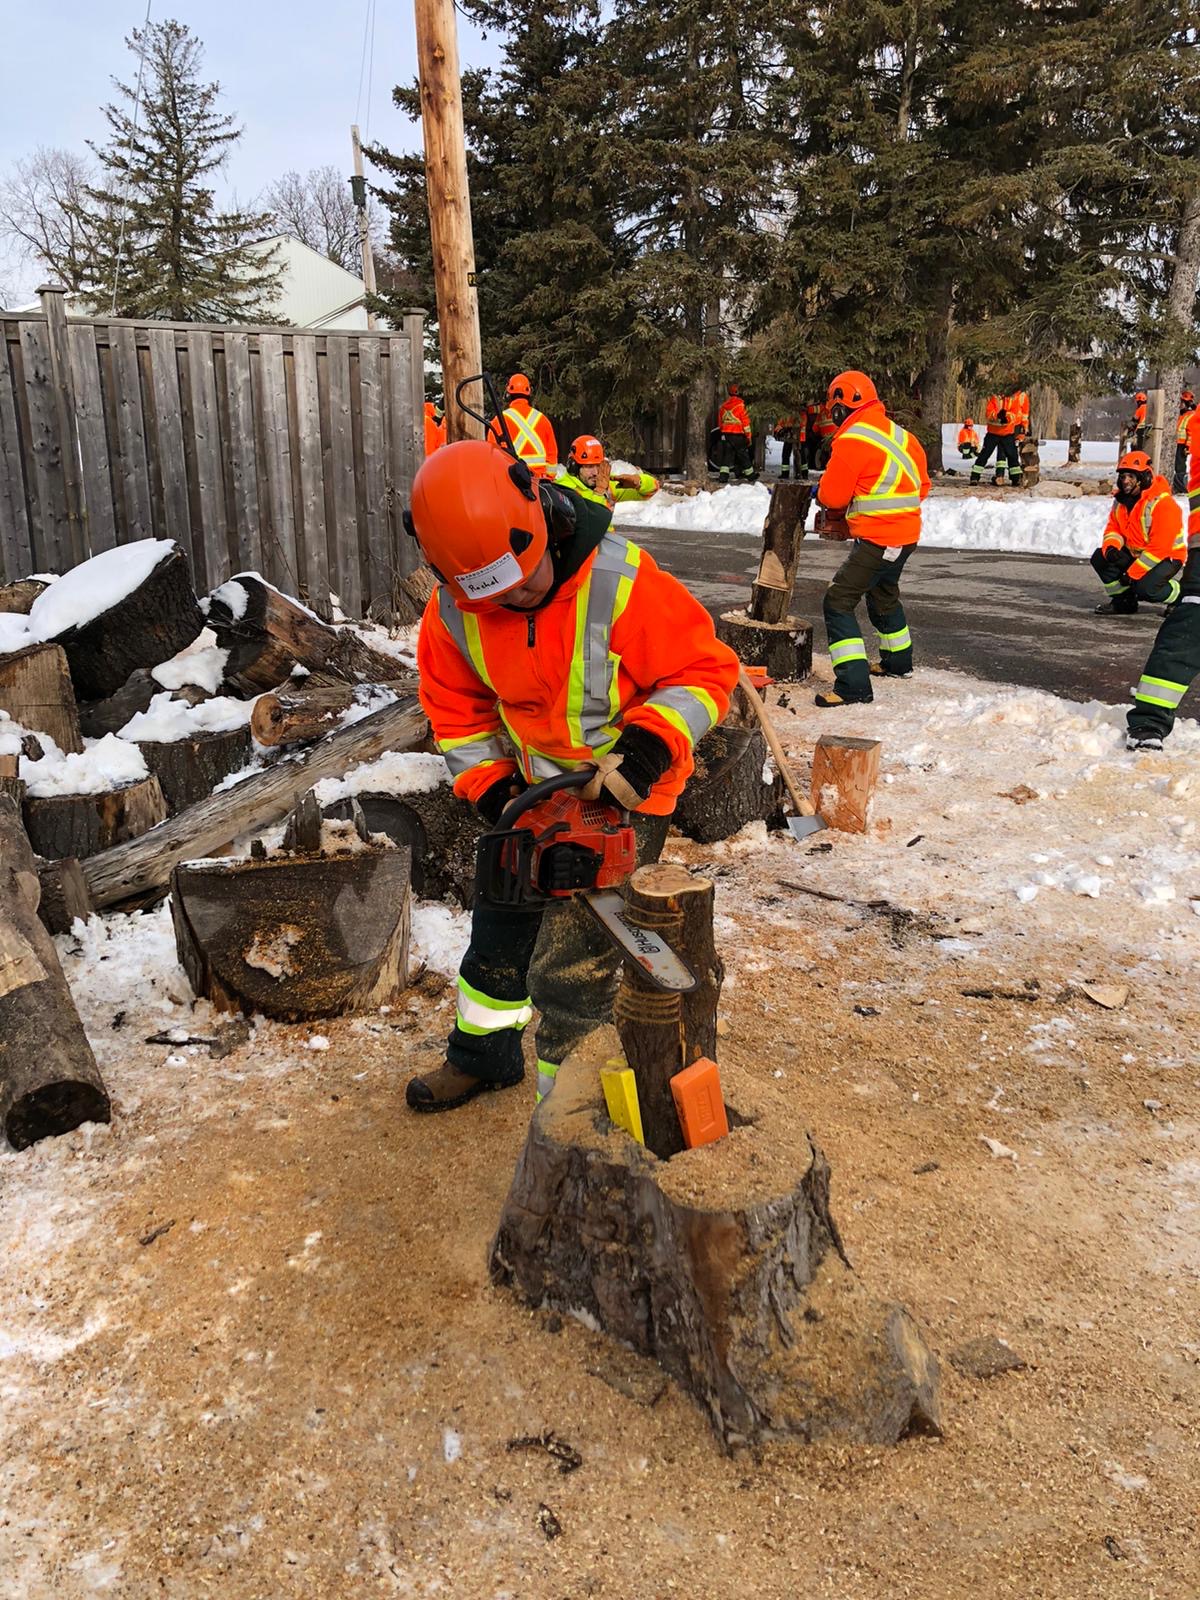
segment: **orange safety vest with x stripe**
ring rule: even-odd
[[[548,468],[556,465],[558,458],[557,444],[552,424],[546,416],[523,398],[517,398],[504,409],[503,417],[517,454],[529,467],[536,476],[545,476]],[[498,442],[504,441],[499,422],[493,422],[491,428]]]
[[[823,506],[845,515],[853,537],[886,546],[913,544],[920,538],[921,503],[931,490],[926,458],[918,439],[887,417],[882,403],[873,403],[851,414],[835,436],[831,457],[817,493]]]

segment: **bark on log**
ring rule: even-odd
[[[829,827],[844,832],[865,832],[878,777],[881,751],[880,741],[835,735],[821,735],[815,747],[812,766],[811,795],[812,804]]]
[[[94,911],[79,862],[75,858],[67,857],[57,860],[38,859],[36,865],[40,888],[38,914],[43,924],[51,934],[64,934],[69,932],[76,918],[86,921]]]
[[[45,733],[66,753],[80,753],[84,748],[81,736],[80,721],[66,656],[58,643],[32,645],[0,657],[0,708],[24,728]]]
[[[414,572],[405,576],[397,575],[394,580],[393,611],[395,623],[399,626],[410,626],[420,620],[436,586],[436,581],[430,568],[423,562]]]
[[[1040,456],[1038,440],[1032,436],[1025,436],[1019,443],[1019,457],[1022,468],[1021,486],[1028,489],[1037,485],[1040,481]]]
[[[773,818],[781,810],[782,782],[773,772],[767,782],[763,778],[768,750],[760,729],[739,727],[726,722],[704,736],[694,750],[695,769],[678,803],[671,822],[686,836],[704,844],[726,839],[750,822]]]
[[[51,859],[71,857],[81,860],[125,842],[136,839],[166,819],[167,809],[157,777],[151,776],[115,790],[92,794],[72,795],[26,796],[23,809],[25,825],[32,847],[42,856]]]
[[[940,1433],[937,1363],[905,1308],[874,1299],[847,1265],[829,1206],[829,1167],[796,1118],[783,1117],[746,1072],[726,1064],[721,1075],[732,1130],[729,1137],[662,1162],[608,1122],[597,1070],[620,1050],[613,1029],[600,1029],[561,1065],[553,1092],[536,1109],[491,1249],[492,1281],[513,1287],[527,1303],[585,1313],[609,1335],[656,1361],[701,1405],[726,1449],[782,1438],[885,1444],[917,1431]]]
[[[168,742],[140,741],[138,746],[150,772],[159,781],[169,815],[174,815],[207,797],[224,778],[249,766],[253,760],[253,746],[249,727],[240,727],[231,730],[199,733],[191,737]]]
[[[176,545],[137,588],[88,623],[65,631],[56,639],[65,649],[78,699],[97,702],[115,693],[138,667],[152,667],[170,659],[194,641],[206,623],[194,592],[186,554]]]
[[[764,667],[770,677],[778,681],[793,681],[807,678],[812,672],[812,627],[791,615],[779,623],[758,622],[748,617],[745,612],[735,610],[721,615],[716,622],[716,634],[732,648],[743,664]]]
[[[73,1003],[51,937],[37,917],[39,888],[33,854],[12,801],[0,796],[0,1127],[11,1145],[20,1150],[45,1137],[67,1133],[84,1122],[108,1122],[111,1114],[107,1092]]]
[[[669,1079],[703,1055],[716,1059],[716,1011],[724,971],[713,942],[714,885],[679,865],[658,863],[636,869],[626,887],[626,916],[633,925],[653,930],[677,952],[698,979],[697,989],[685,995],[655,989],[632,963],[624,962],[614,1012],[626,1062],[635,1075],[646,1147],[664,1159],[684,1150],[684,1143]]]
[[[235,692],[250,696],[275,688],[289,679],[296,663],[327,678],[351,683],[388,681],[402,675],[404,668],[397,658],[374,649],[351,628],[334,628],[324,623],[293,598],[286,596],[256,574],[242,573],[211,595],[207,623],[216,633],[219,646],[229,651],[224,680]],[[246,596],[243,607],[239,592]]]
[[[1068,453],[1067,460],[1068,464],[1075,464],[1080,462],[1081,458],[1082,434],[1082,425],[1078,420],[1070,425],[1068,440]]]
[[[360,793],[358,797],[369,831],[385,833],[394,843],[411,847],[413,892],[420,898],[453,901],[468,909],[473,903],[477,846],[485,825],[471,806],[456,798],[448,784],[440,784],[432,790],[398,796],[382,793]],[[324,808],[326,817],[349,818],[351,801],[339,801]]]
[[[805,524],[812,496],[810,485],[782,481],[772,487],[769,507],[763,530],[763,546],[758,573],[754,582],[747,614],[752,621],[779,624],[788,620],[800,545],[804,538]]]
[[[48,585],[41,580],[29,578],[16,581],[0,586],[0,613],[28,615],[33,603]]]
[[[127,724],[132,717],[147,710],[155,695],[164,692],[162,686],[155,681],[149,669],[139,667],[129,677],[126,682],[111,695],[99,701],[82,703],[79,707],[80,730],[88,737],[99,738],[109,733],[116,733]]]
[[[250,726],[254,739],[261,745],[276,746],[316,739],[326,735],[342,715],[361,699],[364,689],[362,685],[346,683],[328,685],[294,680],[274,691],[261,695],[254,704]],[[399,694],[415,694],[418,680],[416,673],[401,676],[397,673],[382,685]]]
[[[346,855],[182,863],[171,874],[172,908],[179,957],[198,996],[210,999],[218,1009],[257,1012],[288,1021],[338,1015],[394,1002],[407,987],[410,910],[410,855],[406,849],[362,849]]]
[[[309,749],[200,802],[156,830],[151,836],[124,844],[88,860],[83,870],[97,910],[166,883],[178,862],[219,849],[232,838],[260,829],[284,816],[308,788],[325,777],[340,777],[350,768],[387,752],[410,750],[424,740],[428,725],[415,700],[406,700],[387,707],[334,734]]]
[[[8,755],[0,753],[0,796],[6,796],[16,804],[19,812],[23,802],[25,786],[19,775],[20,756],[16,754]]]

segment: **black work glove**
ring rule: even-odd
[[[510,801],[528,787],[519,772],[507,774],[490,785],[475,801],[476,810],[493,829],[496,825],[503,811]]]
[[[1008,414],[1006,409],[1001,408],[997,414],[997,422],[1002,425],[1008,424]]]
[[[668,770],[672,762],[671,752],[665,741],[642,726],[632,725],[624,729],[609,753],[620,758],[619,774],[624,786],[633,791],[639,803],[645,801],[654,785]]]

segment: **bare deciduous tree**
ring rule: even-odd
[[[294,171],[286,173],[266,190],[262,203],[275,215],[281,229],[357,276],[362,274],[357,214],[348,181],[334,166],[328,165],[302,175]],[[368,202],[368,224],[373,248],[378,256],[382,245],[382,231],[378,224],[374,206]]]
[[[70,290],[80,290],[95,282],[93,271],[98,230],[103,220],[103,210],[88,193],[95,180],[94,164],[87,158],[61,148],[39,147],[32,156],[18,162],[0,185],[0,236],[22,255],[34,261]]]

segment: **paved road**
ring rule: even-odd
[[[901,585],[919,663],[966,672],[986,680],[1039,688],[1074,699],[1125,703],[1139,676],[1161,620],[1160,609],[1143,607],[1136,617],[1098,618],[1093,609],[1104,595],[1088,563],[1067,558],[922,547],[907,565]],[[636,527],[628,530],[663,566],[681,578],[713,614],[746,604],[757,563],[757,544],[746,536]],[[793,611],[816,625],[815,647],[825,648],[819,609],[824,588],[845,553],[840,546],[819,542],[810,533],[801,552]],[[1185,715],[1200,715],[1199,692],[1184,702]]]

